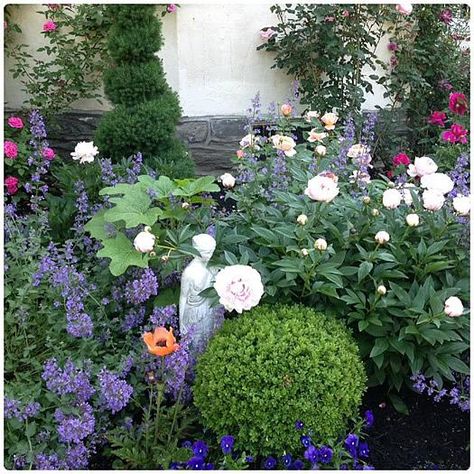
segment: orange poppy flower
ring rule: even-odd
[[[163,357],[172,353],[179,349],[179,347],[173,334],[173,330],[171,327],[169,331],[163,327],[156,327],[153,333],[148,331],[143,335],[143,339],[147,347],[149,352],[154,355]]]

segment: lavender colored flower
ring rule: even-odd
[[[113,170],[112,163],[110,159],[99,159],[99,163],[101,170],[101,178],[103,183],[109,186],[114,186],[119,182]]]
[[[277,460],[274,457],[270,456],[265,459],[263,466],[265,470],[271,470],[275,468],[277,464]]]
[[[304,454],[304,458],[306,459],[313,464],[319,461],[319,458],[320,452],[315,446],[311,445],[309,445],[305,451]]]
[[[74,470],[86,469],[88,467],[89,459],[89,452],[85,445],[81,442],[76,444],[69,447],[66,451],[65,463],[69,469]]]
[[[27,463],[26,458],[24,455],[14,455],[13,458],[14,469],[17,470],[22,470],[26,467]]]
[[[59,440],[64,443],[69,443],[71,442],[78,443],[85,438],[93,433],[95,428],[95,419],[92,412],[92,407],[87,403],[82,403],[78,405],[78,407],[81,413],[79,416],[65,416],[61,410],[56,410],[55,418],[58,423],[57,431],[58,431]]]
[[[470,162],[468,153],[462,153],[458,158],[455,165],[453,170],[448,174],[454,183],[454,188],[449,194],[450,197],[455,197],[459,195],[463,195],[466,196],[470,194]]]
[[[60,470],[63,466],[57,454],[53,454],[49,455],[42,453],[36,454],[35,463],[35,468],[38,470]]]
[[[127,332],[136,327],[142,324],[144,320],[146,310],[144,306],[139,306],[132,309],[127,312],[124,319],[121,324],[121,328],[123,332]]]
[[[226,435],[221,438],[220,444],[223,454],[227,455],[231,453],[235,442],[235,438],[234,437],[230,435]]]
[[[8,398],[9,397],[4,396],[4,416],[6,419],[19,418],[20,416],[20,402],[16,400]]]
[[[98,377],[100,388],[100,393],[101,401],[107,409],[111,410],[113,415],[123,409],[128,403],[133,393],[133,387],[113,373],[104,368],[99,372]]]
[[[128,302],[132,304],[138,304],[146,302],[151,296],[158,294],[158,281],[155,274],[151,268],[147,268],[142,273],[141,278],[134,280],[128,284],[125,290],[125,295]]]
[[[29,419],[27,418],[32,418],[37,416],[40,412],[41,406],[38,402],[32,402],[28,404],[23,408],[20,418],[25,421]]]
[[[192,458],[188,460],[187,465],[188,468],[192,470],[202,470],[204,466],[205,462],[204,463],[204,458],[200,456],[193,456]]]
[[[153,325],[158,327],[170,325],[174,328],[177,328],[178,322],[177,308],[175,304],[162,307],[154,307],[153,311],[150,317],[150,321]]]
[[[204,441],[200,440],[198,440],[193,443],[192,448],[194,455],[197,456],[202,457],[203,459],[207,456],[209,449],[207,445]]]

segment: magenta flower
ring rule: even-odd
[[[175,13],[177,10],[177,6],[174,4],[169,4],[166,9],[168,13]]]
[[[42,149],[42,155],[45,159],[50,161],[54,159],[55,157],[55,153],[53,149],[48,147],[46,147]]]
[[[388,50],[393,52],[398,51],[398,44],[392,41],[390,41],[387,46]]]
[[[460,124],[453,124],[450,129],[443,132],[441,136],[443,140],[452,143],[456,143],[467,144],[467,135],[468,131]]]
[[[429,118],[428,121],[431,125],[439,126],[444,127],[445,125],[446,115],[444,112],[438,111],[434,111]]]
[[[404,153],[399,153],[393,157],[392,162],[395,167],[402,165],[408,166],[407,165],[411,164],[411,161],[409,157]]]
[[[9,176],[5,179],[4,183],[7,188],[7,192],[11,195],[15,194],[18,190],[18,186],[19,180],[17,177]]]
[[[449,101],[449,109],[454,113],[459,115],[463,115],[467,112],[468,104],[466,97],[463,93],[458,92],[454,92],[450,94]]]
[[[57,25],[54,21],[50,20],[47,20],[43,25],[42,29],[44,33],[45,32],[52,32],[56,30],[57,29]]]
[[[7,140],[4,143],[4,154],[7,158],[14,159],[17,157],[18,153],[18,148],[17,144],[11,141]]]
[[[11,116],[13,117],[9,117],[7,122],[10,127],[18,129],[22,129],[24,126],[22,119],[19,117]]]
[[[451,10],[447,9],[445,9],[440,13],[439,18],[442,22],[446,24],[450,24],[452,20],[453,16]]]

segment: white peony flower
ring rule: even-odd
[[[445,314],[450,317],[457,317],[461,316],[464,310],[464,308],[462,302],[458,297],[452,296],[445,301],[445,305],[444,310]]]
[[[383,285],[379,285],[377,289],[377,293],[383,296],[384,295],[386,294],[387,290],[385,286]]]
[[[327,249],[327,245],[328,245],[326,240],[322,238],[318,238],[315,242],[314,245],[315,250],[324,251]]]
[[[274,147],[279,150],[282,150],[288,158],[296,154],[296,150],[294,149],[296,145],[295,141],[290,137],[282,135],[275,135],[271,137],[271,139]]]
[[[147,253],[152,251],[154,247],[156,237],[148,229],[150,228],[145,228],[145,230],[141,232],[135,237],[134,242],[134,246],[136,250],[142,253]]]
[[[384,244],[390,240],[390,235],[385,231],[379,231],[375,236],[375,241],[380,244]]]
[[[308,219],[308,217],[304,214],[302,214],[297,217],[297,223],[301,225],[305,225],[307,223]]]
[[[333,130],[335,127],[335,125],[338,120],[338,116],[334,113],[325,113],[321,118],[321,120],[324,124],[326,130]]]
[[[452,191],[454,187],[454,183],[451,178],[447,175],[443,173],[432,173],[421,177],[420,183],[423,188],[427,188],[429,190],[437,192],[444,195]]]
[[[220,181],[221,179],[222,184],[225,188],[229,189],[234,187],[236,182],[235,178],[229,173],[224,173],[224,174],[220,176]]]
[[[398,190],[394,189],[389,189],[383,192],[383,206],[389,209],[393,209],[397,208],[400,204],[402,199],[402,195]]]
[[[424,191],[422,196],[424,208],[431,211],[437,211],[442,208],[443,204],[444,204],[445,200],[444,196],[440,193],[435,191],[429,190]]]
[[[241,139],[240,143],[239,143],[242,149],[244,149],[248,147],[252,147],[257,150],[260,148],[258,144],[259,140],[259,138],[252,134],[247,135]]]
[[[308,181],[308,185],[304,192],[307,196],[316,201],[329,202],[333,200],[339,193],[339,189],[337,183],[337,176],[332,177],[329,175],[333,173],[323,173]]]
[[[313,143],[317,141],[321,142],[324,138],[326,138],[328,134],[325,132],[317,132],[317,129],[312,129],[309,133],[309,135],[307,139],[309,142]]]
[[[83,142],[78,143],[75,148],[74,152],[71,152],[72,160],[78,160],[82,164],[87,162],[92,163],[95,157],[99,152],[98,147],[94,146],[93,142]]]
[[[428,157],[425,156],[421,157],[415,157],[414,164],[410,164],[407,170],[407,174],[412,177],[416,177],[417,176],[421,177],[427,175],[435,173],[437,171],[438,167],[434,161]]]
[[[416,186],[415,185],[411,183],[406,183],[400,190],[401,193],[404,201],[407,205],[412,205],[413,201],[412,191],[416,193],[417,194]]]
[[[406,217],[406,221],[409,227],[415,227],[419,225],[420,220],[418,215],[416,214],[408,214]]]
[[[453,200],[453,207],[456,212],[461,215],[468,215],[470,211],[470,200],[471,200],[470,196],[460,196],[462,195],[454,197]]]
[[[326,146],[322,145],[317,145],[315,149],[316,154],[320,155],[321,156],[325,156],[327,151]]]
[[[219,302],[229,311],[236,310],[239,314],[244,310],[250,309],[258,304],[264,292],[264,289],[259,272],[247,265],[233,265],[224,268],[217,274],[214,287],[219,297]]]

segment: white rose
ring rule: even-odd
[[[461,316],[464,310],[464,308],[462,302],[458,297],[452,296],[445,301],[445,305],[444,310],[445,314],[450,317],[456,317]]]
[[[437,171],[438,167],[434,161],[428,157],[424,156],[422,157],[415,157],[414,164],[410,164],[407,170],[407,174],[412,177],[418,176],[420,177],[431,174],[435,173]]]
[[[339,193],[339,189],[337,183],[337,177],[335,179],[327,175],[320,174],[308,181],[307,187],[304,192],[307,196],[316,201],[329,202],[333,200]]]
[[[155,236],[150,231],[146,229],[135,236],[134,242],[134,246],[136,250],[142,253],[147,253],[152,251],[154,247],[155,241]]]
[[[297,223],[301,225],[305,225],[307,223],[308,219],[308,217],[304,214],[302,214],[297,217]]]
[[[323,139],[327,137],[327,133],[325,132],[321,132],[319,133],[315,130],[317,129],[312,129],[309,133],[307,140],[308,141],[312,143],[316,142],[317,141],[321,142]]]
[[[443,173],[432,173],[421,177],[420,183],[422,187],[439,193],[444,195],[452,191],[454,187],[454,183],[451,178],[447,175]]]
[[[404,202],[408,205],[411,205],[413,202],[412,189],[417,195],[416,187],[414,184],[408,183],[403,186],[403,187],[400,191],[403,197]]]
[[[88,162],[90,163],[93,162],[95,157],[99,152],[98,147],[94,146],[93,142],[83,142],[78,143],[75,148],[74,152],[71,152],[72,160],[78,160],[82,164]]]
[[[309,255],[309,253],[308,249],[304,248],[300,250],[302,251],[301,252],[302,256],[306,256],[305,257]]]
[[[400,204],[402,199],[402,195],[401,194],[398,190],[394,189],[389,189],[383,192],[383,206],[389,209],[393,209],[397,208]]]
[[[461,215],[465,215],[469,214],[470,210],[470,196],[456,196],[453,200],[453,207],[457,213]]]
[[[332,130],[335,128],[335,124],[338,120],[338,116],[334,113],[326,113],[321,117],[321,121],[325,124],[324,125],[327,130]]]
[[[390,235],[385,231],[379,231],[375,236],[375,241],[380,244],[384,244],[390,240]]]
[[[425,209],[432,211],[437,211],[442,208],[443,204],[444,204],[445,200],[444,196],[440,193],[430,190],[424,191],[422,196],[423,200],[423,205]]]
[[[275,135],[271,137],[271,139],[273,144],[275,148],[284,152],[287,157],[295,156],[296,152],[294,148],[296,145],[295,141],[290,137],[282,135]]]
[[[325,251],[327,248],[327,242],[325,239],[321,238],[320,238],[315,241],[314,246],[315,249],[321,251]]]
[[[219,177],[221,181],[223,186],[228,189],[233,188],[235,185],[236,180],[235,179],[230,173],[225,173]]]
[[[316,145],[315,151],[318,155],[322,156],[326,155],[326,151],[327,151],[326,147],[323,145],[318,145],[317,147]]]
[[[418,215],[416,214],[408,214],[406,217],[406,221],[409,227],[415,227],[419,225],[420,220]]]
[[[223,268],[217,275],[215,280],[214,287],[219,297],[219,302],[229,311],[236,310],[239,314],[244,310],[250,309],[258,304],[264,292],[264,289],[259,272],[247,265],[234,265]]]
[[[257,151],[260,147],[258,145],[258,141],[259,141],[258,137],[252,134],[247,135],[241,139],[240,144],[241,148],[244,149],[248,147],[252,147],[256,149]]]
[[[384,295],[386,294],[387,290],[385,286],[383,285],[379,285],[377,289],[377,293],[383,296]]]
[[[314,111],[308,111],[305,115],[305,119],[307,122],[311,122],[313,118],[318,118],[319,116],[318,112]]]

